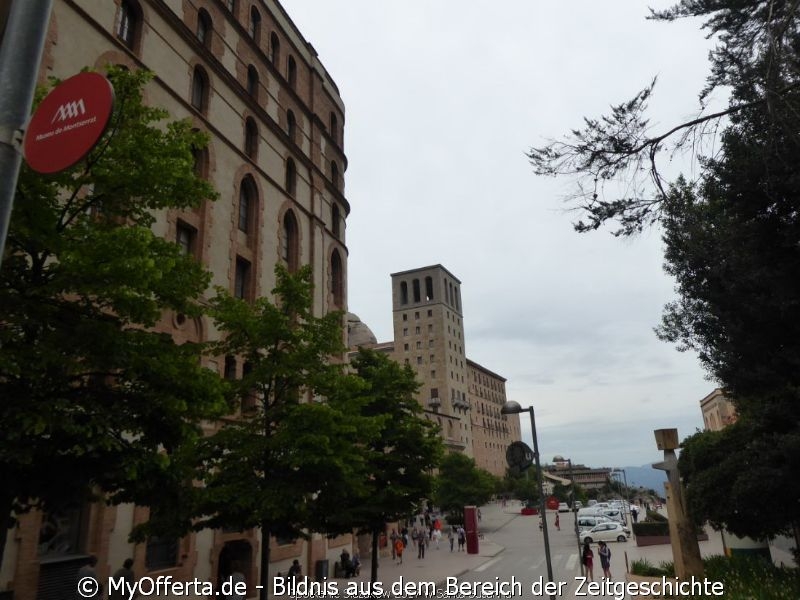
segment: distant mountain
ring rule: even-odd
[[[666,472],[654,469],[650,464],[636,467],[624,467],[628,485],[633,488],[640,486],[645,488],[655,490],[659,495],[664,496],[664,484],[667,480]]]

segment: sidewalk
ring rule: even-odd
[[[436,584],[444,582],[447,577],[456,577],[479,566],[502,552],[505,548],[493,541],[492,536],[494,532],[519,515],[519,505],[502,507],[500,503],[492,503],[481,507],[482,518],[479,524],[479,531],[484,535],[479,541],[479,550],[476,555],[457,551],[457,544],[451,553],[446,536],[441,540],[439,550],[433,542],[427,547],[424,559],[417,559],[417,550],[412,543],[404,553],[402,564],[398,564],[389,557],[379,559],[378,580],[384,584],[384,590],[396,582],[430,582]],[[366,582],[370,581],[371,565],[370,560],[362,560],[360,575],[349,579],[335,579],[341,588],[349,581]]]

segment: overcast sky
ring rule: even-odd
[[[558,453],[590,466],[641,465],[660,460],[652,430],[676,426],[682,438],[703,425],[698,401],[715,387],[705,376],[693,354],[682,354],[654,336],[664,304],[674,298],[673,283],[663,272],[661,234],[654,230],[628,241],[612,237],[608,230],[585,234],[574,233],[563,200],[572,182],[535,176],[524,152],[581,125],[583,116],[603,115],[610,104],[627,100],[657,75],[659,80],[651,112],[655,133],[694,115],[706,72],[709,43],[695,20],[664,24],[646,20],[647,4],[631,0],[400,0],[283,0],[285,8],[335,80],[345,103],[346,195],[353,209],[347,223],[349,307],[384,341],[392,339],[390,273],[440,263],[461,280],[466,356],[506,378],[508,398],[535,407],[540,448],[545,462]],[[690,170],[688,161],[678,160],[666,170]],[[530,443],[527,415],[522,415],[524,438]],[[654,0],[651,6],[662,9],[672,3]]]

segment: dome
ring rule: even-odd
[[[361,321],[359,317],[353,313],[347,313],[347,344],[350,349],[354,349],[360,346],[369,347],[377,344],[377,339],[369,327]]]

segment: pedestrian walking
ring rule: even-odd
[[[244,574],[238,561],[231,561],[231,573],[228,579],[228,584],[229,588],[227,591],[226,600],[245,600],[247,596],[246,587],[246,579]],[[298,560],[294,560],[293,565],[289,568],[289,573],[292,577],[300,575],[300,566]],[[293,576],[293,570],[296,566],[296,570]]]
[[[302,574],[302,569],[298,559],[294,559],[292,564],[289,569],[287,574],[287,578],[291,580],[295,580],[300,578]]]
[[[400,538],[395,530],[396,529],[392,529],[390,536],[390,543],[392,555],[392,561],[396,560],[395,542]]]
[[[440,548],[441,532],[439,529],[434,529],[432,533],[432,536],[436,546],[437,551]]]
[[[120,587],[118,583],[113,588],[109,586],[109,593],[108,598],[111,600],[126,598],[129,596],[127,590],[133,589],[135,582],[135,576],[132,567],[134,563],[133,559],[128,558],[118,570],[113,573],[113,579],[117,582],[122,579],[125,583],[124,588]]]
[[[466,534],[465,530],[464,530],[463,526],[459,526],[457,531],[458,543],[458,552],[465,550]]]
[[[97,563],[97,556],[91,555],[86,559],[86,564],[79,569],[77,575],[77,588],[81,598],[94,598],[101,599],[103,596],[103,586],[97,573],[95,568]]]
[[[424,532],[420,532],[417,542],[418,555],[418,559],[424,559],[425,557],[426,543],[425,534]]]
[[[560,531],[560,517],[559,513],[556,513],[555,518],[555,525],[556,529]]]
[[[455,536],[453,530],[451,525],[451,527],[448,533],[448,539],[450,548],[450,552],[454,552],[454,548]]]
[[[605,578],[610,580],[611,576],[610,571],[610,564],[611,552],[607,545],[603,540],[598,543],[598,554],[600,558],[601,567]]]
[[[405,548],[402,538],[398,538],[395,542],[395,552],[397,559],[397,564],[402,564],[403,552]]]
[[[590,547],[589,543],[585,542],[583,547],[582,556],[582,562],[586,570],[586,575],[588,580],[591,581],[593,580],[593,560],[594,554]]]

